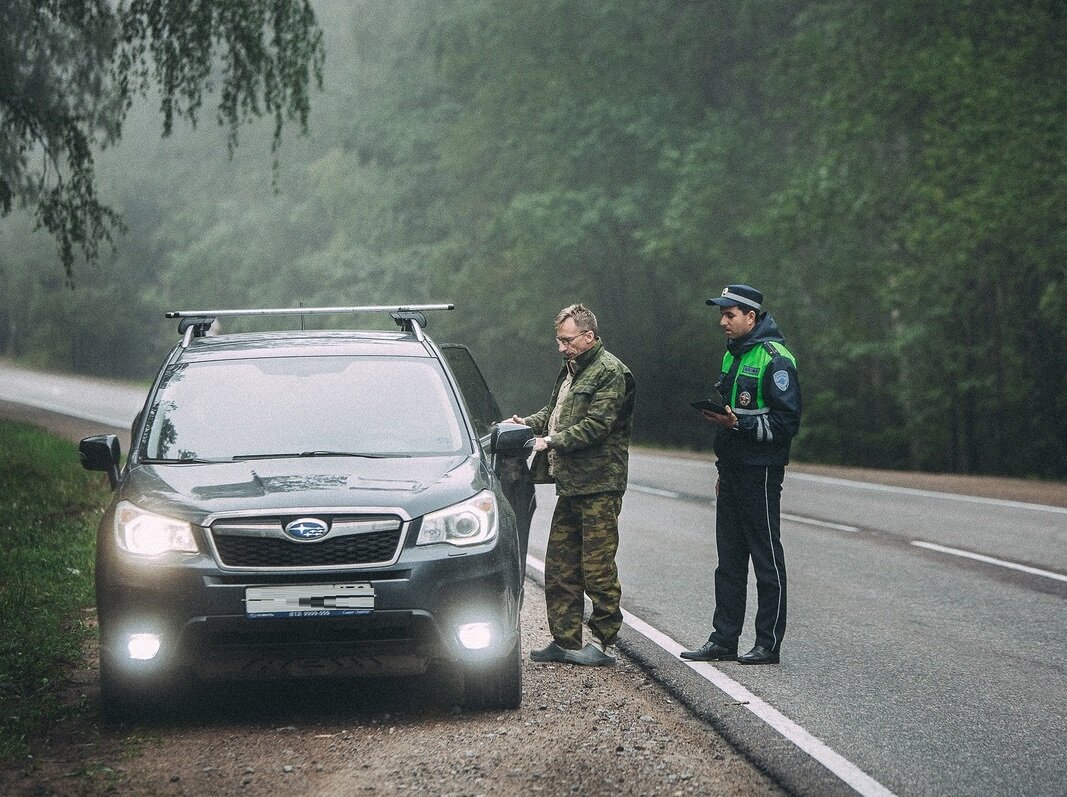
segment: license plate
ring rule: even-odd
[[[372,584],[355,584],[331,584],[284,586],[250,587],[246,588],[246,617],[253,618],[350,616],[369,614],[374,610],[375,596]]]

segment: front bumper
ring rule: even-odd
[[[405,675],[422,674],[435,659],[470,665],[495,660],[511,650],[517,638],[522,583],[508,546],[493,544],[468,550],[441,545],[405,549],[397,564],[388,568],[283,574],[222,572],[209,556],[186,557],[165,562],[148,562],[119,554],[98,563],[97,583],[102,655],[117,674],[147,682],[188,673],[203,678],[246,679],[333,676]],[[375,592],[372,611],[351,616],[248,617],[245,602],[248,587],[324,584],[369,584]],[[461,644],[457,629],[466,623],[487,623],[490,630],[488,646],[472,650]],[[148,660],[131,658],[128,641],[135,634],[158,635],[159,652]]]

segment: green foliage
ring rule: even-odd
[[[114,5],[106,0],[11,0],[0,7],[0,216],[7,216],[16,204],[33,207],[37,225],[54,235],[69,281],[77,249],[90,263],[98,260],[100,243],[112,243],[112,232],[125,230],[120,215],[99,200],[93,147],[117,142],[134,98],[159,91],[164,135],[171,134],[175,117],[198,121],[205,92],[220,84],[218,122],[228,126],[228,147],[233,153],[241,124],[265,114],[273,116],[275,152],[286,120],[296,120],[305,131],[309,109],[308,85],[313,78],[320,84],[323,59],[321,36],[308,0],[245,0],[223,3],[173,3],[156,0],[132,0]]]
[[[862,295],[866,328],[850,332],[865,340],[863,367],[885,369],[875,406],[888,408],[895,399],[907,449],[902,464],[929,469],[1061,475],[1067,439],[1038,431],[1040,401],[1057,402],[1049,378],[1062,372],[1063,316],[1054,327],[1038,308],[1038,300],[1063,272],[1063,175],[1067,125],[1051,109],[1064,103],[1067,68],[1062,12],[1052,4],[991,3],[889,3],[880,16],[846,3],[814,3],[800,16],[799,35],[809,46],[783,52],[784,62],[805,88],[797,97],[817,96],[828,117],[818,119],[804,151],[812,175],[796,193],[811,204],[800,213],[805,228],[827,245],[822,257],[839,300],[851,305]],[[804,121],[803,107],[780,94],[786,112]],[[855,281],[868,264],[876,277],[865,287]],[[804,175],[801,159],[793,174]]]
[[[1067,476],[1067,432],[1044,421],[1067,410],[1067,117],[1067,13],[1053,0],[886,0],[872,5],[836,0],[737,0],[722,2],[444,0],[394,4],[316,4],[329,60],[323,65],[326,90],[309,118],[310,136],[287,143],[286,168],[272,176],[245,145],[227,163],[181,127],[164,143],[133,108],[121,146],[100,156],[101,177],[131,229],[120,251],[98,269],[77,272],[81,286],[71,301],[57,301],[45,254],[30,244],[0,252],[0,297],[0,334],[0,351],[64,367],[146,378],[175,337],[162,312],[181,307],[455,301],[458,312],[433,320],[432,335],[471,344],[506,412],[527,413],[543,405],[557,365],[551,320],[563,305],[584,300],[599,315],[605,344],[631,366],[638,380],[636,435],[641,441],[707,449],[711,429],[687,407],[713,380],[724,342],[705,298],[735,280],[759,286],[798,359],[806,403],[797,457],[848,464],[1057,477]],[[250,130],[253,147],[276,140]]]
[[[21,424],[0,423],[0,615],[4,618],[0,640],[0,762],[9,762],[25,754],[30,736],[78,707],[62,701],[66,674],[79,661],[82,645],[92,629],[84,619],[83,610],[93,605],[94,540],[99,511],[107,496],[99,478],[80,469],[73,445]]]
[[[100,242],[110,242],[112,230],[121,229],[120,217],[98,199],[92,149],[95,140],[113,140],[117,134],[118,104],[107,92],[107,60],[115,39],[115,21],[106,0],[87,0],[83,3],[12,1],[0,5],[0,217],[8,215],[17,204],[34,206],[37,225],[55,234],[63,263],[70,267],[76,246],[90,259],[96,259]]]

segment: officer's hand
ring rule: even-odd
[[[509,422],[525,425],[525,419],[521,417],[514,413],[509,420],[511,421]]]
[[[543,437],[534,437],[534,444],[533,448],[534,452],[538,452],[543,451],[548,449],[548,445]]]
[[[717,425],[727,428],[735,428],[738,424],[737,418],[731,407],[727,406],[724,414],[715,413],[702,409],[702,413],[707,420]]]

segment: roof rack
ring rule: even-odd
[[[339,307],[316,307],[174,311],[165,312],[165,317],[182,319],[179,323],[179,334],[183,336],[182,346],[186,348],[193,337],[203,337],[216,319],[221,317],[284,316],[388,312],[400,328],[414,334],[419,341],[423,339],[422,329],[427,326],[425,311],[454,309],[454,303],[442,304],[357,306]]]

